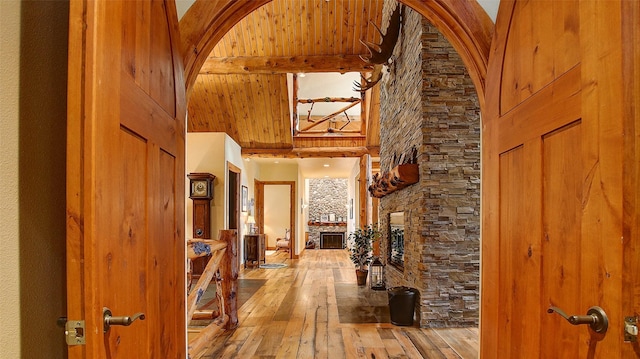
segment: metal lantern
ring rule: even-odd
[[[386,290],[386,287],[384,279],[384,264],[380,261],[378,257],[374,257],[374,258],[369,267],[370,285],[371,289],[376,290]]]

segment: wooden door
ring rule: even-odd
[[[185,358],[185,254],[184,229],[185,173],[184,169],[185,99],[182,62],[179,55],[176,7],[171,1],[74,1],[70,3],[68,155],[67,186],[68,206],[68,317],[86,321],[86,346],[70,346],[69,358]],[[147,317],[128,326],[115,326],[103,334],[103,307],[108,307],[115,316],[132,316],[139,311]]]
[[[638,231],[638,114],[634,112],[638,102],[638,49],[638,3],[605,1],[501,1],[489,65],[483,135],[483,194],[481,358],[635,358],[634,346],[623,341],[623,319],[639,312],[637,275],[640,271],[637,253]],[[553,305],[570,314],[584,315],[591,306],[601,306],[608,314],[609,328],[605,335],[595,333],[585,325],[573,326],[560,316],[546,312]]]

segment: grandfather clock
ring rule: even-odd
[[[206,239],[211,239],[211,215],[210,211],[211,207],[211,201],[213,198],[213,183],[215,176],[209,173],[191,173],[187,175],[190,180],[190,197],[193,202],[193,238]]]
[[[209,173],[189,173],[188,177],[190,181],[190,197],[193,203],[193,239],[211,239],[211,201],[213,198],[213,183],[215,176]],[[192,261],[191,278],[194,279],[199,278],[203,272],[211,256],[197,258]]]

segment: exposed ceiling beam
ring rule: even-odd
[[[277,149],[266,149],[244,148],[242,150],[242,155],[244,156],[266,158],[317,158],[360,157],[365,154],[369,154],[370,150],[365,147],[311,147],[307,148]]]
[[[241,74],[260,73],[264,74],[327,72],[364,72],[371,71],[370,65],[362,61],[358,55],[335,55],[331,56],[295,56],[273,57],[209,57],[199,72],[202,74]]]

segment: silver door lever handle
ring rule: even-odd
[[[606,333],[608,326],[608,318],[604,310],[598,306],[594,306],[588,309],[587,315],[574,315],[568,316],[564,311],[557,307],[552,306],[546,311],[549,313],[557,313],[573,325],[589,324],[591,329],[598,333]]]
[[[110,326],[114,325],[127,326],[131,325],[134,321],[138,319],[143,320],[145,319],[145,314],[140,312],[136,313],[131,317],[127,316],[112,316],[112,313],[110,309],[104,306],[103,311],[104,330],[105,334],[110,328]]]

